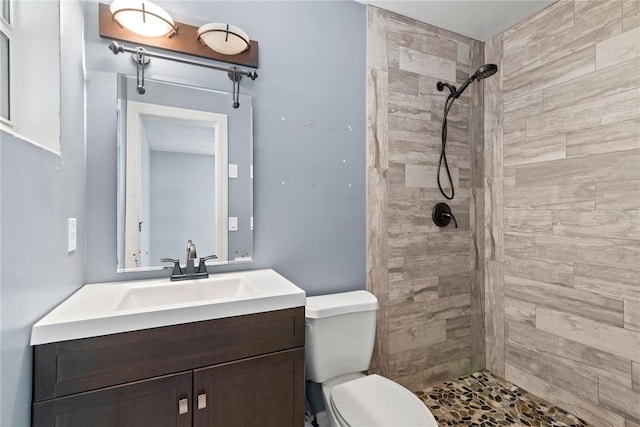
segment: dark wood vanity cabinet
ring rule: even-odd
[[[31,425],[41,427],[120,427],[209,426],[236,427],[251,426],[298,427],[304,424],[304,307],[123,333],[40,345],[34,348],[34,399]]]

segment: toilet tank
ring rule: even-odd
[[[374,295],[366,291],[354,291],[342,293],[310,297],[306,298],[306,322],[305,357],[307,378],[315,382],[320,383],[340,375],[368,370],[375,340],[376,318],[378,303]]]

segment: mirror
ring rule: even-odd
[[[150,270],[167,267],[160,262],[160,258],[179,258],[184,264],[187,239],[196,243],[199,257],[215,254],[219,259],[207,261],[208,265],[252,261],[252,231],[253,225],[252,202],[252,123],[251,96],[242,96],[243,109],[232,109],[229,102],[232,94],[173,83],[151,80],[145,81],[146,93],[142,96],[135,91],[136,78],[118,74],[118,255],[118,272]]]

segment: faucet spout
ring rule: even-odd
[[[194,261],[197,257],[196,247],[194,243],[190,240],[188,240],[187,248],[186,265],[186,272],[187,274],[191,274],[195,272]]]

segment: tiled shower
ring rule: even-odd
[[[371,6],[368,10],[367,95],[367,287],[380,299],[379,328],[372,368],[415,390],[443,380],[485,368],[598,426],[640,426],[640,1],[565,1],[561,0],[483,44]],[[451,109],[447,149],[457,194],[450,204],[461,228],[438,229],[431,220],[431,208],[444,200],[437,189],[436,176],[444,96],[435,89],[439,79],[458,85],[485,62],[498,64],[499,74],[469,88]]]

